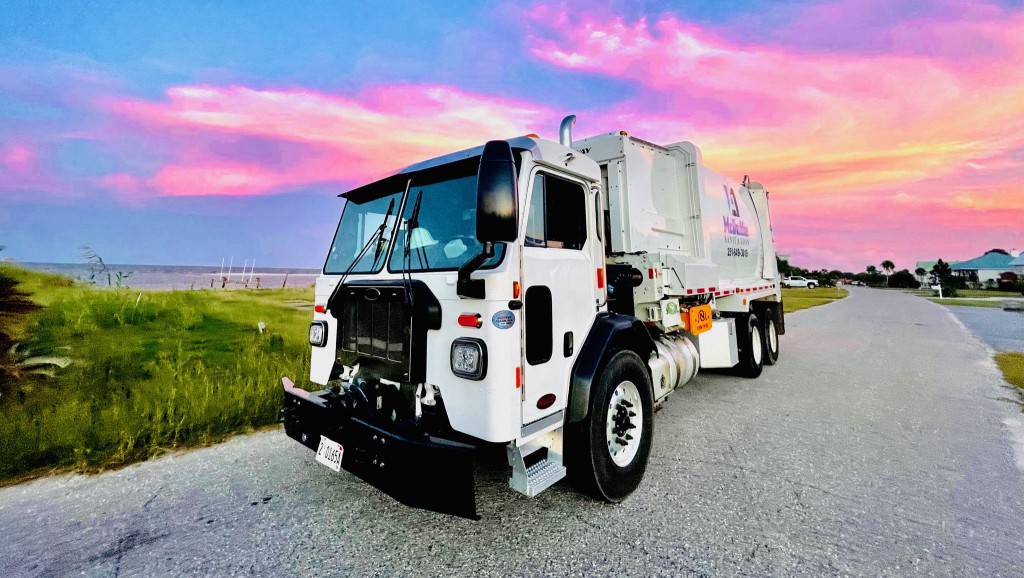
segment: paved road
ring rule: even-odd
[[[1024,312],[1018,311],[1007,311],[997,308],[961,306],[948,306],[949,310],[969,329],[981,340],[990,347],[997,351],[1007,351],[1024,352]]]
[[[781,362],[754,381],[704,373],[673,397],[655,419],[656,435],[650,470],[638,493],[619,506],[594,503],[560,484],[532,501],[506,488],[504,467],[481,466],[480,523],[403,508],[347,475],[337,476],[315,463],[309,453],[276,431],[237,438],[212,448],[178,454],[96,477],[64,476],[0,490],[0,576],[351,575],[535,576],[540,575],[727,576],[856,575],[1021,576],[1024,571],[1024,477],[1015,462],[1010,424],[1021,425],[1019,408],[1013,405],[981,343],[968,335],[941,306],[896,292],[855,289],[848,299],[790,316]]]

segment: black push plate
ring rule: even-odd
[[[563,343],[563,351],[564,357],[570,357],[572,354],[574,345],[573,334],[571,331],[564,334]]]

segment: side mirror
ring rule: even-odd
[[[514,242],[518,236],[518,197],[516,169],[512,149],[507,141],[490,141],[485,144],[479,166],[477,188],[477,208],[476,237],[481,243]]]

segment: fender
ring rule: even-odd
[[[591,386],[613,352],[623,349],[632,350],[646,361],[655,350],[654,342],[643,323],[633,316],[603,312],[598,314],[580,350],[571,372],[566,423],[578,422],[586,418],[588,414]]]

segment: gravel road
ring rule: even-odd
[[[940,306],[902,293],[855,288],[848,299],[788,316],[780,364],[766,369],[757,381],[704,373],[674,395],[655,419],[656,437],[647,476],[636,494],[619,506],[596,503],[559,484],[534,500],[507,489],[505,468],[498,464],[481,465],[478,480],[481,521],[475,522],[404,508],[348,475],[337,475],[314,462],[312,454],[276,430],[243,437],[209,448],[176,454],[99,476],[61,476],[0,490],[0,576],[354,575],[513,576],[736,576],[849,575],[1024,576],[1024,421],[983,346]]]

